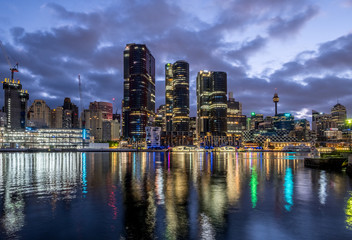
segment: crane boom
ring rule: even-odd
[[[11,74],[11,80],[15,79],[14,78],[14,72],[18,72],[18,63],[17,63],[12,67],[10,59],[2,43],[2,41],[0,41],[0,46],[3,52],[4,56],[5,57],[8,64],[10,68]]]
[[[2,50],[8,64],[11,69],[11,63],[7,53],[2,43],[2,41],[0,41],[0,46]]]

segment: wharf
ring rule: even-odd
[[[304,162],[304,166],[306,167],[313,168],[329,170],[341,170],[344,166],[347,160],[347,158],[343,157],[339,157],[325,158],[321,157],[323,158],[305,158]]]
[[[14,153],[21,152],[35,153],[36,152],[164,152],[168,151],[167,149],[161,150],[140,149],[123,149],[111,148],[107,149],[103,148],[95,148],[97,149],[92,148],[88,148],[68,149],[36,149],[30,148],[32,149],[14,148],[2,148],[4,149],[0,149],[0,152]]]

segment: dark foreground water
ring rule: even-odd
[[[352,181],[344,172],[336,173],[303,168],[303,156],[283,153],[164,153],[39,153],[35,154],[15,153],[13,154],[0,154],[0,239],[181,239],[352,239]]]

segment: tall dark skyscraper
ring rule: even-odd
[[[62,107],[63,108],[62,121],[62,128],[79,128],[78,108],[74,103],[72,103],[70,98],[65,98],[64,101],[64,103]]]
[[[190,110],[189,105],[189,64],[184,61],[178,61],[173,64],[173,103],[172,126],[173,132],[177,135],[184,135],[184,133],[189,131],[189,114]]]
[[[167,136],[171,136],[172,130],[172,124],[173,104],[173,77],[172,64],[168,62],[165,66],[165,116],[166,124],[165,122],[166,130],[166,134]]]
[[[7,79],[3,82],[4,96],[5,96],[4,101],[4,109],[7,116],[7,128],[14,130],[24,130],[26,126],[26,118],[27,102],[29,98],[29,95],[27,91],[22,89],[22,86],[19,80],[18,81]]]
[[[210,97],[212,90],[212,73],[209,71],[200,71],[198,73],[196,82],[197,86],[197,122],[198,120],[197,127],[197,138],[206,136],[210,131]]]
[[[198,122],[197,133],[198,137],[203,137],[208,135],[217,136],[226,136],[227,130],[227,74],[224,72],[216,72],[200,71],[197,76],[197,112]]]
[[[124,88],[123,111],[123,137],[126,139],[132,139],[135,141],[145,138],[145,128],[149,117],[155,114],[155,60],[148,48],[143,44],[127,44],[124,51]]]
[[[227,74],[224,72],[212,72],[212,91],[210,97],[210,104],[211,102],[210,113],[211,118],[210,125],[210,129],[213,136],[226,136],[227,132]]]
[[[167,63],[165,66],[165,114],[167,143],[173,145],[182,145],[191,143],[187,137],[192,137],[189,133],[189,120],[190,122],[189,115],[190,110],[189,105],[189,64],[185,61],[180,60],[173,63]]]

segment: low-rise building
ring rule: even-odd
[[[32,104],[29,109],[27,116],[28,117],[28,121],[27,126],[40,128],[51,127],[51,110],[44,100],[36,99]]]
[[[148,126],[145,128],[146,132],[146,144],[148,149],[151,148],[159,148],[161,145],[161,141],[160,143],[161,137],[161,127],[154,127]]]
[[[82,129],[62,129],[40,128],[31,128],[27,127],[25,131],[12,131],[2,127],[0,129],[0,148],[17,148],[40,149],[73,149],[82,148],[86,147],[89,143],[90,138],[89,137],[90,134],[88,130]]]

